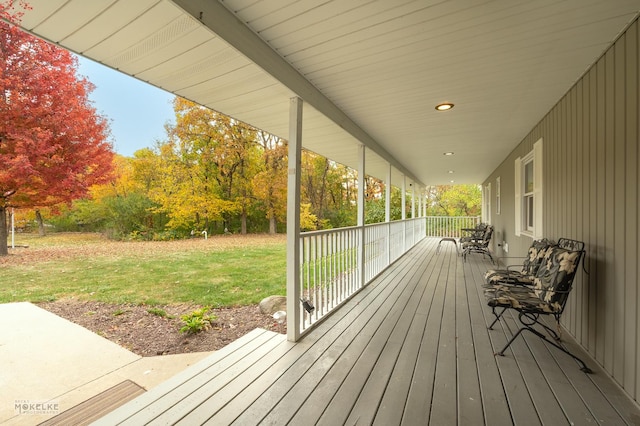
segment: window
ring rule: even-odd
[[[523,220],[523,229],[530,233],[534,233],[534,172],[533,168],[534,164],[532,152],[523,161],[524,172],[523,205],[524,209]]]
[[[542,138],[534,144],[534,149],[522,158],[518,157],[515,161],[515,208],[516,216],[515,221],[516,225],[515,234],[519,236],[522,234],[537,238],[543,238],[542,213]]]

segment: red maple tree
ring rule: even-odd
[[[87,97],[94,87],[88,80],[77,75],[77,59],[67,51],[35,37],[6,22],[0,22],[0,255],[7,255],[7,209],[12,207],[21,208],[33,208],[50,206],[82,197],[91,185],[107,181],[111,176],[113,152],[112,145],[108,140],[109,130],[107,120],[99,115]],[[4,18],[14,19],[4,2],[0,7],[0,14]]]

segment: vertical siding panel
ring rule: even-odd
[[[557,165],[559,153],[558,143],[559,125],[561,106],[560,102],[557,107],[551,112],[552,120],[552,126],[550,129],[550,139],[552,142],[553,150],[552,155],[553,160],[551,165],[553,169],[553,190],[552,197],[553,215],[552,224],[553,226],[551,236],[558,238],[559,226],[561,219],[561,214],[559,204],[560,180],[559,171]]]
[[[579,168],[578,163],[579,152],[577,145],[579,119],[578,112],[579,108],[578,104],[579,90],[577,86],[572,89],[572,112],[571,116],[572,128],[572,133],[570,149],[570,157],[572,164],[572,171],[570,175],[570,190],[571,208],[570,212],[571,218],[570,222],[571,226],[571,236],[582,241],[582,235],[580,227],[582,220],[580,211],[578,205],[580,194],[578,191]],[[581,304],[582,298],[582,287],[578,285],[574,288],[576,291],[576,298],[574,308],[576,311],[576,322],[574,335],[580,340],[582,318],[584,310]],[[581,281],[578,273],[577,282]]]
[[[590,72],[579,81],[578,114],[578,134],[577,138],[578,160],[578,171],[579,175],[578,184],[578,200],[580,239],[589,245],[590,236],[589,227],[589,178],[588,174],[589,152],[589,131],[588,124]],[[583,271],[579,271],[577,284],[582,290],[582,300],[579,301],[582,312],[581,333],[578,337],[581,344],[588,349],[590,344],[589,337],[589,325],[591,321],[590,296],[589,278]],[[589,262],[586,257],[582,262]]]
[[[571,115],[573,123],[573,136],[571,146],[571,156],[574,166],[571,182],[572,182],[571,195],[572,193],[571,212],[574,238],[584,241],[584,234],[582,230],[582,151],[580,144],[582,141],[582,80],[580,80],[573,90],[573,114]],[[578,272],[573,286],[576,297],[575,305],[576,315],[576,329],[574,333],[578,342],[584,345],[584,340],[582,334],[585,328],[583,325],[586,314],[584,299],[586,292],[583,283],[581,273]]]
[[[544,208],[546,212],[544,226],[546,235],[550,236],[554,235],[553,223],[555,219],[555,213],[553,207],[553,196],[555,177],[554,156],[553,152],[554,146],[552,131],[554,123],[552,111],[545,116],[543,122],[544,128],[542,133],[544,140],[543,150],[545,161],[544,165],[545,173],[543,184],[544,188],[543,192],[544,202]]]
[[[587,251],[585,266],[589,274],[578,271],[574,289],[563,318],[563,324],[604,368],[636,401],[640,400],[640,243],[639,239],[640,225],[640,146],[640,26],[637,20],[576,84],[523,140],[513,153],[513,157],[530,153],[534,141],[542,137],[545,142],[544,155],[544,213],[545,235],[552,238],[571,237],[584,240]],[[527,237],[514,240],[517,253],[524,253],[530,241]],[[494,174],[513,173],[512,164],[502,164]],[[509,229],[504,229],[505,239],[510,238]]]
[[[559,238],[562,228],[562,215],[560,194],[562,193],[561,171],[558,165],[561,152],[559,142],[562,133],[560,120],[562,120],[562,101],[560,101],[553,114],[554,118],[554,125],[551,136],[554,142],[554,190],[554,198],[553,203],[555,216],[554,219],[554,235]]]
[[[585,187],[584,182],[584,156],[585,150],[583,145],[585,132],[583,128],[584,118],[584,80],[582,79],[577,83],[576,90],[576,108],[575,119],[576,129],[574,151],[576,159],[575,199],[576,227],[577,231],[576,238],[586,243],[585,222],[586,210],[583,208]],[[577,320],[577,331],[575,335],[578,342],[584,346],[588,345],[586,336],[588,312],[588,290],[585,284],[583,273],[580,269],[576,275],[574,286],[578,291],[577,306],[579,313]]]
[[[637,20],[635,23],[636,33],[636,75],[638,79],[636,82],[636,95],[637,97],[635,107],[636,108],[634,116],[636,133],[635,143],[636,155],[634,165],[631,169],[636,171],[635,181],[636,185],[636,189],[635,193],[636,199],[636,205],[635,210],[637,218],[636,223],[636,235],[640,236],[640,215],[637,210],[640,210],[640,173],[637,168],[640,168],[640,109],[640,24]],[[639,310],[640,304],[640,290],[637,290],[637,302],[635,306],[635,311],[637,324],[636,331],[637,338],[636,361],[636,384],[635,395],[636,401],[640,401],[640,314]],[[640,242],[637,237],[635,242],[636,252],[634,259],[636,262],[636,290],[640,282],[640,262],[637,261],[640,257]]]
[[[595,164],[597,191],[596,197],[597,215],[596,231],[597,229],[596,241],[598,250],[597,257],[597,265],[595,269],[596,277],[598,317],[597,334],[597,356],[599,361],[607,370],[611,372],[611,365],[607,363],[606,354],[607,348],[612,342],[607,340],[609,310],[607,311],[605,256],[606,250],[604,246],[605,236],[605,207],[606,203],[605,196],[605,108],[605,62],[602,58],[597,64],[597,95],[596,102],[597,114],[596,121],[597,125],[596,132],[597,139],[596,144],[596,166]]]
[[[609,50],[605,55],[605,148],[604,156],[605,160],[605,177],[604,220],[604,239],[605,259],[605,279],[602,283],[606,283],[605,308],[607,315],[607,322],[605,332],[605,364],[609,372],[614,372],[616,353],[615,349],[616,339],[616,328],[615,269],[614,265],[615,257],[613,252],[614,246],[614,229],[615,175],[614,171],[615,165],[614,161],[615,149],[615,113],[615,88],[614,81],[615,71],[613,50]],[[614,374],[615,379],[622,379]]]
[[[625,37],[623,36],[616,43],[614,47],[614,143],[614,201],[610,207],[613,211],[613,223],[614,229],[613,242],[614,288],[615,306],[614,311],[615,347],[621,349],[615,351],[614,368],[614,376],[619,378],[621,385],[625,381],[624,360],[627,355],[625,349],[625,305],[624,301],[625,285],[624,271],[625,223],[625,211],[626,207],[625,192],[625,116],[624,112],[625,100]]]
[[[589,268],[590,308],[592,319],[590,325],[590,346],[592,355],[602,364],[604,354],[599,350],[602,346],[601,337],[598,333],[602,328],[602,319],[600,313],[601,309],[598,297],[601,289],[599,282],[599,255],[598,230],[598,174],[597,170],[598,160],[598,94],[598,68],[594,67],[590,72],[589,132],[590,136],[589,158],[590,226],[591,231],[589,249]]]
[[[562,236],[571,237],[571,228],[570,223],[572,222],[570,205],[571,203],[569,189],[571,186],[571,177],[572,170],[571,157],[570,153],[571,147],[571,91],[566,96],[562,113],[562,125],[563,129],[561,142],[562,146],[562,161],[560,161],[562,173],[562,193],[561,197],[563,218],[562,225]]]
[[[625,265],[625,376],[624,388],[637,400],[639,396],[638,391],[639,376],[638,367],[638,334],[640,327],[638,312],[638,276],[637,272],[639,255],[638,250],[638,159],[638,119],[640,112],[638,108],[638,76],[639,72],[638,63],[638,21],[629,28],[627,33],[626,50],[626,66],[625,91],[627,95],[625,107],[626,115],[626,150],[625,154],[626,168],[626,185],[625,198],[627,202],[625,225],[626,238],[624,251]]]
[[[567,94],[564,104],[562,121],[563,125],[563,136],[561,142],[562,148],[561,161],[563,173],[562,181],[563,185],[562,201],[564,214],[564,224],[561,236],[573,238],[575,235],[572,231],[572,223],[576,221],[572,213],[573,195],[571,191],[572,183],[572,176],[574,172],[572,157],[573,122],[574,100],[574,92],[572,88]],[[575,335],[576,301],[576,291],[570,292],[570,300],[568,305],[569,311],[568,324],[568,328],[573,335]]]
[[[556,206],[558,213],[558,226],[556,230],[556,234],[559,238],[565,235],[566,213],[564,198],[566,179],[565,177],[566,167],[562,167],[565,155],[564,156],[565,146],[564,142],[566,139],[566,110],[567,102],[566,97],[561,101],[556,120],[556,133],[555,137],[556,151],[556,163],[555,165],[557,180]]]

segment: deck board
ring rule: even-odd
[[[486,328],[493,316],[484,299],[482,284],[484,271],[492,265],[480,255],[470,254],[465,262],[452,244],[443,245],[436,254],[438,239],[425,239],[298,342],[287,342],[284,336],[263,330],[256,330],[101,419],[101,424],[226,424],[249,425],[257,424],[292,425],[323,424],[432,425],[453,424],[476,425],[584,424],[602,422],[610,424],[638,424],[640,409],[567,335],[562,340],[596,372],[592,375],[583,374],[573,359],[530,334],[516,340],[503,356],[493,356],[518,328],[517,318],[508,312],[492,331]]]
[[[438,281],[438,286],[442,286],[444,293],[444,301],[441,318],[440,333],[436,363],[435,381],[433,388],[432,407],[428,422],[435,424],[450,424],[457,416],[457,388],[455,380],[457,380],[456,334],[455,321],[456,316],[455,301],[456,291],[455,282],[451,282],[452,276],[456,273],[452,271],[459,259],[452,256],[446,256],[450,260],[443,265]]]
[[[469,300],[465,283],[464,267],[457,267],[456,272],[456,304],[455,308],[456,316],[456,329],[458,389],[457,399],[458,405],[458,418],[460,424],[469,425],[479,425],[484,424],[484,413],[480,382],[478,361],[476,356],[474,332]]]
[[[505,397],[505,393],[496,358],[494,354],[495,350],[491,343],[491,339],[487,329],[490,318],[486,316],[487,312],[482,303],[484,298],[480,293],[480,284],[470,272],[464,275],[467,293],[468,309],[470,316],[474,346],[474,350],[477,362],[479,384],[481,389],[482,403],[485,424],[492,425],[512,425],[511,415],[508,403]]]

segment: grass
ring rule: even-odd
[[[50,301],[69,297],[113,303],[126,303],[156,305],[180,303],[193,303],[215,307],[253,304],[270,295],[285,294],[286,260],[286,246],[283,238],[272,241],[240,239],[232,244],[220,237],[223,244],[217,244],[214,238],[176,244],[170,242],[124,243],[107,242],[92,234],[53,234],[44,238],[22,235],[19,243],[29,245],[28,249],[15,249],[25,252],[32,251],[26,258],[19,261],[0,263],[0,302],[34,301]],[[58,258],[55,253],[63,251],[66,255]]]

